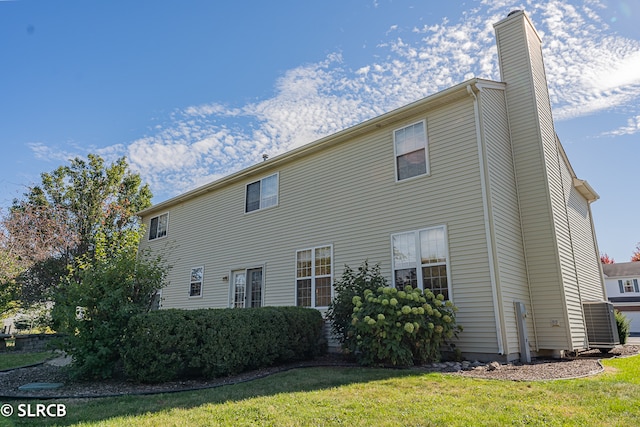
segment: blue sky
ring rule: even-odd
[[[30,186],[39,182],[40,173],[50,171],[74,157],[97,153],[110,160],[126,155],[131,166],[152,188],[156,203],[262,160],[262,153],[276,155],[476,76],[499,81],[493,24],[515,9],[525,9],[541,34],[557,132],[579,178],[588,180],[602,198],[592,205],[600,249],[621,262],[628,261],[640,237],[640,192],[636,185],[640,166],[640,1],[571,0],[531,1],[484,0],[451,2],[390,0],[260,1],[108,1],[0,0],[0,143],[3,165],[0,169],[0,207],[6,208]]]

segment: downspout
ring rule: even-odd
[[[473,97],[474,115],[479,161],[481,187],[486,239],[488,251],[489,272],[490,272],[492,296],[494,309],[494,316],[496,328],[496,335],[498,347],[498,354],[504,355],[504,349],[502,328],[497,288],[495,268],[493,242],[489,217],[488,198],[485,171],[485,161],[480,124],[478,100],[470,84],[466,86],[468,93]]]

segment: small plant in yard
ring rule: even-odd
[[[617,310],[614,311],[614,312],[619,338],[620,344],[625,345],[630,333],[630,325],[631,321],[624,314]]]

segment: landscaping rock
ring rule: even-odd
[[[500,369],[502,365],[498,362],[496,361],[492,361],[494,362],[490,362],[487,366],[487,370],[489,371],[492,371]]]

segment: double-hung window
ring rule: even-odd
[[[640,292],[640,287],[638,283],[638,279],[625,279],[623,280],[618,280],[619,287],[620,293],[631,293],[635,292],[636,293]]]
[[[446,232],[446,227],[439,226],[392,235],[393,267],[393,278],[395,287],[401,289],[408,285],[426,290],[431,290],[435,295],[442,294],[446,300],[450,298],[448,255]]]
[[[296,252],[296,305],[308,307],[325,307],[329,306],[332,296],[332,246],[323,246],[308,249],[300,250]]]
[[[204,271],[204,267],[197,267],[191,269],[191,273],[189,293],[189,297],[198,297],[202,296],[203,275]]]
[[[150,222],[149,233],[149,240],[152,240],[163,237],[167,235],[168,217],[168,213],[167,213],[151,218]]]
[[[276,206],[278,203],[278,174],[274,174],[259,180],[251,183],[246,186],[246,193],[245,212],[250,212]]]
[[[394,146],[396,162],[396,179],[399,181],[428,173],[428,158],[426,127],[424,120],[419,122],[394,131]]]

